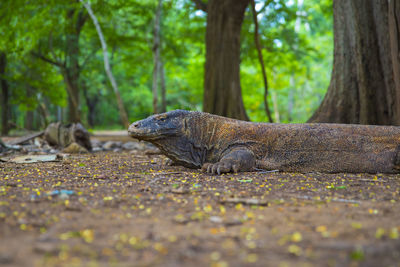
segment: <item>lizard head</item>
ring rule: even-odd
[[[132,123],[129,127],[128,132],[131,137],[141,140],[152,141],[165,138],[165,137],[174,136],[178,135],[182,130],[185,124],[185,117],[191,112],[184,110],[176,110],[168,112],[154,115],[142,120]]]

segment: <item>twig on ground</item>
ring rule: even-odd
[[[386,183],[388,181],[384,180],[379,179],[381,180],[376,179],[378,180],[370,179],[359,179],[356,181],[371,182],[382,182]]]
[[[338,198],[331,198],[333,199],[329,199],[329,201],[338,202],[347,203],[358,204],[362,203],[359,201],[346,199]],[[294,198],[309,200],[315,201],[318,200],[310,196],[294,196]],[[322,201],[328,201],[328,199],[319,199]]]
[[[256,173],[270,173],[279,172],[279,171],[278,169],[272,170],[268,170],[256,168],[254,169],[258,172]]]
[[[263,206],[268,205],[268,202],[266,200],[262,200],[250,198],[225,198],[227,199],[222,199],[218,201],[223,204],[226,203],[242,204],[249,205],[258,205]]]
[[[181,174],[184,172],[158,172],[156,173],[150,173],[153,175],[164,175],[177,174]]]

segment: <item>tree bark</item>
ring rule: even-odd
[[[29,130],[29,131],[33,130],[34,116],[34,110],[27,110],[25,114],[25,118],[24,125],[25,129]],[[34,93],[31,86],[26,86],[26,95],[28,98],[32,97]]]
[[[400,3],[395,0],[390,0],[389,5],[389,34],[390,38],[391,58],[393,66],[393,72],[394,84],[393,97],[395,100],[395,110],[394,112],[397,119],[397,125],[400,125]]]
[[[1,127],[1,134],[3,135],[7,135],[9,131],[8,119],[9,115],[8,113],[9,111],[9,89],[7,80],[5,78],[7,63],[7,57],[5,53],[4,52],[0,52],[0,71],[1,93],[1,121],[2,119]]]
[[[25,129],[30,131],[33,130],[34,115],[34,111],[30,110],[28,110],[27,112],[26,110],[25,119],[25,126],[24,124]]]
[[[88,122],[89,126],[93,128],[95,125],[96,111],[96,107],[99,102],[100,99],[98,94],[92,95],[94,96],[89,96],[88,90],[85,84],[83,83],[82,82],[82,87],[84,96],[88,110],[87,117]]]
[[[387,0],[337,0],[333,2],[334,14],[334,60],[331,81],[326,95],[320,106],[309,121],[314,122],[332,122],[389,125],[400,125],[400,112],[399,59],[399,19],[400,15],[399,4],[394,0],[390,0],[390,5]]]
[[[74,8],[67,10],[67,20],[68,26],[66,32],[66,39],[65,62],[64,67],[62,67],[62,72],[63,76],[66,86],[68,94],[68,104],[69,110],[68,117],[68,121],[73,122],[81,122],[80,112],[81,114],[80,103],[80,97],[79,78],[80,74],[79,57],[79,41],[80,33],[86,21],[86,18],[82,11],[78,11]]]
[[[244,107],[241,90],[240,79],[240,34],[246,8],[251,0],[209,0],[207,6],[206,50],[206,53],[203,110],[206,112],[243,120],[249,120]]]
[[[88,12],[94,24],[96,29],[102,46],[105,70],[113,89],[116,96],[119,111],[121,120],[123,124],[126,128],[129,127],[129,120],[122,100],[120,94],[117,83],[112,73],[108,57],[108,54],[106,42],[102,33],[102,31],[97,19],[88,1],[86,4],[83,0],[79,0],[84,6]]]

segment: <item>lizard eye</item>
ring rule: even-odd
[[[166,119],[167,118],[163,117],[159,119],[159,121],[164,122]]]

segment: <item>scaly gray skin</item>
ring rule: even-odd
[[[131,124],[128,131],[131,137],[150,142],[156,146],[175,163],[191,168],[201,168],[206,172],[216,174],[244,171],[250,171],[260,168],[268,170],[277,169],[281,171],[306,172],[321,172],[334,173],[338,172],[367,173],[400,173],[400,127],[392,126],[378,126],[331,124],[273,124],[245,122],[201,112],[193,112],[182,110],[176,110],[169,112],[151,116],[145,119]]]

